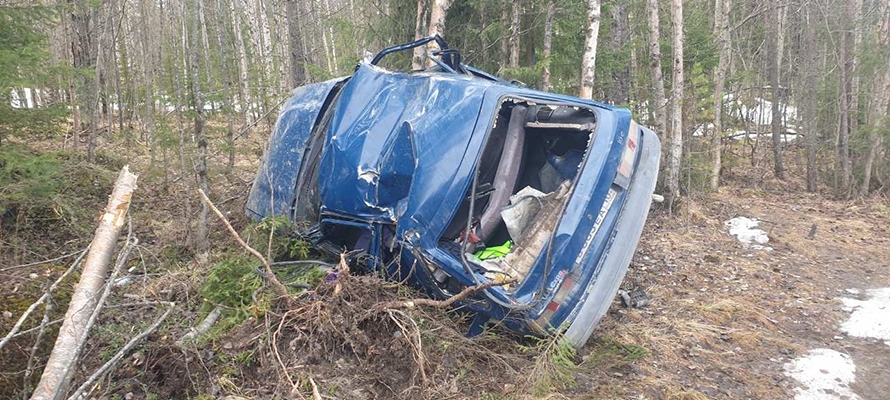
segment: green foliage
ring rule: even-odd
[[[59,122],[67,114],[62,104],[40,108],[25,108],[25,88],[41,87],[45,83],[50,82],[60,73],[60,69],[49,62],[49,55],[46,37],[39,29],[42,25],[50,23],[55,14],[51,8],[36,6],[27,7],[0,7],[0,145],[5,137],[10,135],[23,136],[28,133],[52,133],[59,130]],[[13,99],[18,99],[18,107],[13,107]]]
[[[202,295],[208,300],[214,303],[233,308],[242,308],[253,303],[253,295],[263,284],[262,278],[254,272],[258,262],[252,256],[245,255],[230,257],[217,262],[211,269],[200,290]]]
[[[620,363],[628,363],[645,357],[650,354],[649,350],[641,346],[630,344],[624,344],[611,338],[605,338],[596,342],[592,347],[590,355],[585,358],[585,362],[590,362],[595,365],[607,361],[616,361]]]
[[[271,232],[272,237],[271,248],[267,251],[273,256],[272,259],[304,259],[308,257],[311,247],[308,243],[293,236],[293,232],[296,230],[293,223],[285,216],[276,216],[272,217],[268,217],[256,224],[251,225],[247,230],[248,243],[254,248],[257,249],[267,250],[269,237]]]
[[[7,145],[0,147],[0,214],[4,214],[9,210],[38,205],[44,205],[52,201],[58,193],[61,186],[61,163],[54,153],[37,155],[20,146]]]
[[[228,331],[249,318],[262,315],[268,308],[269,302],[261,297],[255,303],[253,297],[263,285],[263,280],[255,271],[258,262],[251,256],[243,255],[226,258],[216,263],[201,286],[200,291],[202,295],[208,302],[203,308],[208,313],[216,304],[222,306],[223,310],[220,318],[209,334],[211,338]]]
[[[532,385],[535,395],[542,396],[555,391],[571,388],[576,385],[575,375],[579,366],[575,363],[576,353],[575,348],[559,334],[554,334],[543,338],[529,337],[531,345],[520,345],[520,350],[527,353],[536,354],[535,366],[528,376],[529,381]]]

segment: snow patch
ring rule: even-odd
[[[765,231],[758,228],[759,220],[740,216],[726,221],[725,225],[729,227],[729,233],[737,238],[747,249],[772,251],[772,247],[764,246],[769,242],[769,238]]]
[[[890,288],[866,290],[867,300],[860,300],[849,298],[841,298],[845,311],[851,312],[850,318],[841,325],[841,330],[851,336],[884,340],[886,344],[890,345]]]
[[[785,374],[800,383],[800,387],[794,388],[795,400],[833,400],[842,399],[855,400],[860,398],[851,390],[850,386],[855,380],[856,367],[849,356],[830,349],[821,348],[809,351],[805,356],[796,359],[784,365]]]

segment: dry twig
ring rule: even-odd
[[[215,323],[221,315],[223,309],[223,305],[216,305],[197,327],[192,328],[175,343],[179,346],[183,346],[187,342],[207,332]]]
[[[415,321],[410,316],[399,310],[389,309],[387,312],[389,316],[396,324],[404,336],[411,346],[421,375],[422,381],[426,384],[427,378],[425,367],[425,357],[422,348],[422,341],[419,327]],[[409,332],[408,328],[397,318],[396,319],[395,314],[399,315],[410,322],[413,328],[413,332]]]
[[[212,202],[207,196],[201,188],[197,190],[202,199],[222,221],[233,238],[246,250],[258,259],[262,263],[269,282],[280,298],[284,299],[288,299],[288,295],[286,287],[279,281],[272,270],[269,262],[262,254],[247,244],[240,236],[228,220],[216,206]]]
[[[405,308],[410,310],[422,306],[427,306],[437,308],[445,308],[449,307],[458,301],[462,300],[479,291],[485,290],[493,287],[507,285],[516,281],[513,279],[503,281],[490,281],[480,285],[470,286],[465,288],[459,293],[444,300],[435,300],[422,298],[404,301],[392,301],[379,303],[371,309],[378,310]]]
[[[90,393],[86,390],[92,390],[91,386],[101,377],[117,364],[122,358],[140,342],[157,329],[173,310],[175,305],[173,302],[158,302],[169,307],[162,315],[158,317],[152,325],[133,338],[110,359],[91,375],[87,379],[75,392],[68,400],[76,400],[81,398],[84,394],[88,395]]]
[[[18,265],[0,268],[0,272],[4,272],[15,269],[23,268],[51,263],[65,259],[78,254],[83,254],[86,250],[87,249],[80,250],[60,256],[55,258],[39,261]]]
[[[82,251],[80,255],[62,275],[50,286],[48,290],[25,311],[10,331],[0,342],[0,350],[13,338],[19,336],[16,334],[24,322],[36,309],[40,305],[50,299],[52,294],[58,286],[70,273],[74,271],[88,251],[89,247],[88,247]]]
[[[322,397],[316,384],[311,376],[309,378],[310,385],[311,384],[313,396],[313,400],[322,400]]]

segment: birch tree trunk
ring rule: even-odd
[[[424,37],[427,31],[427,22],[428,0],[418,0],[417,4],[414,39],[418,40]],[[413,49],[412,66],[412,70],[422,70],[426,63],[426,52],[425,47],[420,46]]]
[[[188,38],[187,52],[188,56],[188,68],[190,76],[190,95],[194,108],[194,135],[198,150],[198,161],[196,167],[199,185],[205,193],[209,192],[209,184],[207,172],[207,138],[204,130],[205,120],[203,102],[200,83],[198,46],[200,31],[199,20],[196,16],[191,15],[193,24],[191,29],[186,29],[183,23],[183,35]],[[206,252],[209,246],[208,238],[207,217],[210,209],[202,202],[202,208],[197,221],[196,242],[196,247],[199,252]],[[197,11],[199,0],[193,0],[193,10]],[[188,14],[183,12],[184,19]]]
[[[683,146],[683,134],[682,113],[684,90],[683,37],[683,7],[682,0],[672,0],[671,5],[673,49],[673,78],[671,95],[670,144],[668,183],[669,198],[668,205],[669,210],[673,212],[673,206],[680,195],[679,183]]]
[[[207,20],[206,22],[203,0],[198,0],[197,5],[197,15],[199,22],[202,48],[203,63],[208,82],[212,82],[213,80],[212,74],[213,70],[211,63],[211,57],[209,40],[207,32]]]
[[[452,4],[452,0],[430,0],[432,1],[430,13],[430,21],[428,29],[428,36],[437,35],[444,36],[446,19],[448,10]],[[435,42],[431,42],[427,47],[431,50],[437,48],[437,44]],[[427,66],[432,66],[432,61],[427,59]]]
[[[296,87],[305,83],[305,72],[304,65],[305,61],[304,52],[300,35],[299,7],[298,0],[286,0],[287,25],[290,62],[290,79],[292,87]]]
[[[712,156],[712,166],[710,180],[710,189],[718,190],[722,165],[722,139],[723,133],[722,118],[723,108],[724,88],[731,50],[731,36],[729,28],[729,16],[732,6],[731,0],[717,0],[716,5],[718,18],[715,22],[715,34],[719,56],[718,64],[715,74],[714,113],[714,129],[711,146]]]
[[[229,154],[226,169],[229,174],[233,172],[235,153],[235,148],[234,143],[235,137],[233,117],[234,110],[233,106],[232,97],[234,93],[233,88],[232,76],[229,65],[228,49],[229,47],[227,35],[223,30],[225,26],[221,16],[223,8],[220,0],[216,0],[216,4],[218,29],[216,31],[217,44],[220,50],[220,61],[222,80],[224,85],[225,93],[223,96],[224,112],[226,116],[227,142]]]
[[[860,74],[859,68],[862,38],[862,14],[863,0],[853,0],[852,8],[855,14],[855,18],[853,22],[853,51],[851,65],[851,86],[849,128],[851,134],[857,132],[860,114],[859,108]]]
[[[592,99],[593,89],[593,85],[595,77],[595,69],[600,20],[600,0],[587,0],[587,28],[585,42],[584,53],[582,57],[582,64],[581,85],[579,97],[586,99]]]
[[[659,134],[663,135],[667,135],[667,100],[665,94],[664,80],[661,65],[659,7],[658,0],[647,0],[647,5],[649,32],[649,56],[653,87],[653,107],[655,116],[656,128]]]
[[[784,7],[776,8],[775,22],[770,30],[774,40],[774,46],[769,46],[772,50],[773,54],[770,58],[769,73],[772,97],[771,118],[771,125],[774,163],[774,173],[776,178],[780,180],[784,180],[784,167],[782,154],[781,131],[782,120],[780,108],[780,69],[783,45],[782,41],[783,37],[781,33],[783,29],[782,25],[781,11]]]
[[[90,317],[96,307],[101,290],[104,284],[116,243],[126,218],[132,194],[136,187],[137,175],[130,173],[128,166],[124,166],[118,178],[95,233],[83,269],[79,283],[75,287],[64,319],[54,346],[40,380],[36,387],[31,399],[35,400],[66,399],[72,374],[83,345],[87,339]]]
[[[546,91],[551,91],[553,88],[551,82],[551,69],[550,69],[552,46],[553,22],[555,11],[555,0],[548,0],[547,5],[547,9],[543,37],[542,53],[544,60],[542,75],[542,88]]]
[[[875,163],[883,143],[883,138],[879,132],[890,124],[890,109],[887,108],[890,104],[890,68],[878,69],[869,111],[869,150],[864,167],[864,174],[862,186],[862,193],[869,194]],[[887,51],[890,47],[890,0],[883,0],[881,4],[878,44],[884,51],[884,65],[890,65],[890,55]]]
[[[520,0],[512,0],[512,14],[510,34],[510,53],[509,68],[519,68],[520,51],[520,40],[521,18],[521,7]]]
[[[818,173],[816,163],[816,149],[818,142],[817,123],[818,119],[817,86],[818,82],[817,69],[818,58],[817,54],[816,29],[816,24],[810,17],[810,10],[805,8],[802,22],[805,28],[802,52],[804,56],[803,66],[804,80],[804,86],[801,91],[804,99],[802,110],[802,121],[804,125],[806,140],[807,168],[807,192],[814,193],[818,191]]]
[[[333,25],[330,23],[328,23],[328,35],[330,42],[331,54],[333,62],[333,76],[339,76],[339,64],[338,60],[337,49],[334,32]],[[332,12],[330,7],[330,3],[328,0],[324,0],[323,3],[327,16],[330,17]]]
[[[242,130],[246,129],[249,125],[249,114],[251,98],[250,93],[250,87],[248,77],[248,70],[247,57],[243,35],[243,29],[241,23],[241,0],[231,0],[230,9],[233,26],[235,42],[238,59],[239,89],[239,99],[242,124]]]
[[[610,35],[607,46],[613,54],[620,54],[632,46],[629,45],[630,38],[628,26],[629,10],[629,4],[624,2],[616,2],[610,7],[611,27]],[[628,63],[612,70],[609,90],[606,94],[606,100],[614,104],[629,104],[629,86],[632,79],[631,75],[630,64]]]
[[[844,29],[841,36],[841,40],[838,45],[840,55],[839,59],[840,63],[839,73],[840,77],[840,116],[838,138],[838,168],[841,173],[841,178],[839,183],[838,192],[846,197],[850,193],[852,174],[852,167],[850,161],[850,149],[849,145],[850,131],[850,118],[851,84],[854,37],[848,29]],[[846,0],[844,4],[844,15],[847,23],[855,18],[854,5],[856,0]],[[848,23],[845,27],[849,27]]]

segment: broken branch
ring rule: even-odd
[[[183,346],[187,342],[207,332],[215,323],[221,315],[223,308],[221,305],[216,305],[199,325],[194,328],[192,328],[175,343],[179,346]]]
[[[378,310],[404,308],[409,310],[414,309],[420,306],[427,306],[437,308],[446,308],[452,306],[455,302],[460,301],[479,291],[485,290],[497,286],[507,285],[516,281],[513,279],[502,281],[490,281],[480,285],[470,286],[465,288],[459,293],[444,300],[435,300],[422,298],[404,301],[392,301],[379,303],[372,308]]]
[[[271,268],[270,264],[267,260],[261,253],[254,249],[246,243],[232,226],[228,220],[216,206],[212,202],[207,196],[201,188],[197,190],[202,199],[215,214],[220,218],[232,237],[246,250],[258,259],[262,263],[269,282],[280,298],[287,298],[288,296],[286,287],[278,280]]]
[[[76,400],[85,394],[90,394],[86,390],[91,388],[95,381],[101,377],[113,367],[131,350],[140,342],[157,329],[174,309],[175,303],[171,302],[160,302],[158,303],[168,305],[168,309],[159,317],[155,321],[152,325],[134,337],[110,359],[88,378],[75,392],[68,400]]]
[[[0,341],[0,350],[13,338],[19,336],[17,333],[26,319],[35,311],[38,306],[42,304],[50,298],[53,292],[64,279],[74,271],[88,251],[89,247],[83,250],[80,255],[71,265],[49,288],[45,293],[26,310],[13,327],[11,331]]]

